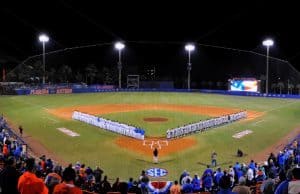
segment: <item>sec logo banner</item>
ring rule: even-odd
[[[151,168],[146,171],[146,172],[148,176],[155,177],[162,177],[167,175],[168,173],[169,172],[165,169],[159,168]]]

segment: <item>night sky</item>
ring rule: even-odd
[[[41,45],[36,37],[42,32],[48,33],[50,40],[46,47],[47,52],[70,47],[93,44],[112,43],[118,40],[122,40],[127,44],[123,54],[124,65],[130,73],[137,73],[147,65],[155,66],[162,78],[169,72],[173,78],[186,70],[186,63],[187,57],[183,47],[186,42],[192,42],[201,44],[243,49],[265,54],[265,49],[261,44],[264,38],[269,37],[274,38],[275,44],[269,55],[289,61],[296,69],[300,69],[299,21],[300,15],[296,3],[287,2],[247,1],[136,1],[109,1],[109,4],[102,1],[76,1],[64,0],[60,1],[18,1],[0,6],[0,65],[4,65],[7,69],[11,69],[29,56],[41,54]],[[231,53],[227,50],[198,46],[192,56],[193,70],[193,79],[200,81],[203,76],[207,80],[205,71],[215,71],[214,77],[219,77],[223,80],[239,74],[239,70],[234,67],[239,65],[230,66],[233,60],[237,60],[236,64],[245,64],[252,60],[256,60],[263,64],[264,59],[252,57],[241,57],[237,52]],[[116,53],[112,45],[108,45],[62,53],[62,54],[48,57],[49,65],[59,65],[59,63],[66,63],[75,68],[79,68],[89,63],[95,63],[98,67],[106,63],[112,65],[116,64]],[[245,66],[242,76],[251,76],[251,71],[257,71]],[[221,64],[225,64],[217,67],[218,71],[210,65],[202,64]]]

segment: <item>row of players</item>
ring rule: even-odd
[[[121,123],[98,117],[84,113],[78,112],[79,111],[74,111],[72,117],[73,119],[81,121],[110,131],[113,132],[134,138],[143,140],[144,138],[144,131],[135,127],[131,126]]]
[[[231,122],[247,117],[247,112],[245,111],[241,111],[243,112],[240,112],[211,119],[203,121],[202,121],[184,126],[179,127],[174,129],[167,130],[167,136],[166,134],[167,139],[176,138],[197,132],[201,131],[202,132],[207,129],[210,128],[225,124]]]

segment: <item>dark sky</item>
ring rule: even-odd
[[[174,1],[79,1],[61,0],[61,1],[14,1],[9,4],[0,5],[0,63],[16,65],[28,57],[41,53],[41,44],[36,40],[40,32],[45,32],[49,35],[51,40],[47,45],[47,51],[51,51],[81,45],[96,44],[106,42],[113,42],[117,40],[132,41],[144,41],[148,43],[139,46],[135,43],[128,44],[125,56],[130,64],[140,60],[130,59],[130,55],[136,54],[143,58],[143,63],[158,63],[164,60],[174,64],[176,60],[172,58],[172,49],[183,49],[184,43],[189,41],[197,43],[244,49],[261,53],[265,53],[265,49],[260,44],[265,37],[270,37],[274,39],[276,46],[272,48],[271,55],[288,61],[298,69],[300,69],[300,31],[298,26],[300,15],[297,4],[285,1],[267,3],[266,1]],[[210,61],[219,57],[221,51],[204,51],[202,55],[193,56],[196,60],[202,57]],[[153,41],[161,42],[154,46]],[[91,55],[95,55],[95,51],[90,51]],[[84,56],[91,59],[96,56]]]

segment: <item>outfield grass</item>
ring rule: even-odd
[[[119,176],[122,180],[126,180],[130,177],[138,178],[141,170],[154,166],[152,163],[152,157],[133,152],[117,146],[113,141],[119,136],[100,129],[77,121],[62,119],[48,113],[46,109],[82,105],[111,104],[115,103],[120,104],[134,104],[138,103],[161,104],[204,105],[248,109],[265,112],[265,116],[246,122],[237,122],[208,131],[204,133],[193,135],[197,142],[197,146],[190,149],[161,158],[161,163],[155,166],[164,168],[168,170],[169,174],[165,179],[172,180],[179,177],[180,173],[186,169],[193,173],[201,174],[206,166],[200,165],[203,163],[209,163],[212,150],[215,150],[218,154],[218,161],[223,164],[233,162],[240,160],[240,162],[247,162],[252,158],[246,157],[241,159],[237,159],[234,155],[238,147],[249,155],[258,152],[275,143],[282,137],[296,127],[300,125],[299,114],[300,116],[300,101],[288,99],[270,99],[254,97],[246,97],[188,93],[159,93],[142,92],[140,93],[112,93],[56,95],[34,96],[0,96],[0,112],[16,125],[22,125],[26,133],[34,137],[55,153],[66,161],[72,162],[81,161],[93,167],[97,165],[101,166],[108,175],[113,178]],[[82,136],[74,138],[69,137],[57,130],[58,127],[65,127],[78,133]],[[247,129],[251,129],[253,133],[240,139],[234,139],[231,135]],[[117,117],[120,119],[128,117],[128,113],[119,113]],[[220,166],[228,168],[228,164]]]
[[[136,111],[124,113],[110,113],[112,114],[98,115],[106,119],[116,120],[122,123],[124,123],[132,126],[136,126],[141,128],[145,130],[147,137],[166,137],[166,130],[189,124],[190,123],[194,123],[210,118],[209,116],[205,115],[198,115],[189,113],[177,112],[157,110],[147,110],[145,111]],[[156,117],[169,119],[164,122],[150,122],[144,121],[144,118],[151,118]]]

